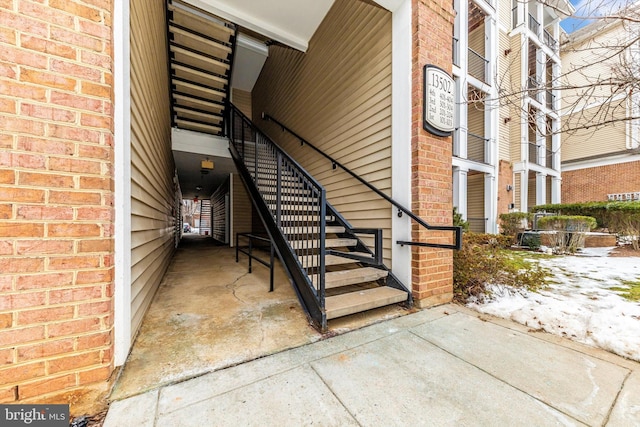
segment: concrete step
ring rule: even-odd
[[[313,226],[299,226],[295,227],[285,227],[281,229],[285,235],[306,234],[318,234],[321,227]],[[341,226],[325,226],[325,233],[345,233],[345,228]]]
[[[352,259],[334,255],[326,255],[325,260],[325,266],[334,265],[340,265],[344,264],[357,263],[358,261]],[[308,255],[304,256],[300,256],[298,257],[303,267],[307,268],[314,267],[318,267],[318,261],[319,257],[314,255]],[[350,254],[366,257],[372,258],[371,254],[367,253],[357,252],[350,252]]]
[[[325,273],[325,289],[336,288],[356,284],[370,282],[387,277],[388,273],[387,271],[371,267],[365,267],[353,269]],[[318,279],[315,275],[312,280],[314,286],[317,286]]]
[[[364,311],[383,306],[406,301],[408,296],[405,291],[400,290],[386,286],[327,297],[325,301],[326,315],[328,320]]]
[[[357,245],[357,239],[349,239],[345,238],[343,239],[325,239],[325,247],[328,248],[344,247],[355,246]],[[314,249],[319,247],[319,238],[314,240],[299,240],[291,241],[290,244],[293,249]]]

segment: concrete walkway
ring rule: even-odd
[[[430,425],[437,426],[549,426],[553,425],[640,426],[640,364],[559,337],[530,330],[515,323],[482,315],[455,305],[447,305],[387,321],[355,331],[153,390],[111,404],[104,426],[292,426],[310,425],[331,426],[361,425],[366,426]]]

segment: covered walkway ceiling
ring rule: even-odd
[[[242,0],[186,0],[190,4],[264,36],[302,51],[306,51],[309,41],[333,4],[334,0]]]

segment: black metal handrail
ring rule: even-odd
[[[528,91],[527,94],[529,97],[538,101],[538,94],[540,93],[541,87],[541,83],[540,83],[535,75],[529,75],[528,79],[527,80],[527,87]]]
[[[488,72],[487,70],[489,61],[483,56],[474,50],[468,47],[468,73],[472,76],[478,78],[481,82],[487,83],[487,78]]]
[[[259,129],[240,111],[233,104],[228,103],[229,117],[228,135],[233,159],[280,258],[312,318],[324,328],[326,327],[325,299],[325,258],[326,190],[293,159]],[[290,235],[284,235],[283,228],[295,228],[297,233]]]
[[[552,109],[554,108],[555,102],[555,96],[552,91],[552,90],[547,89],[546,92],[546,104],[547,108]]]
[[[528,18],[528,25],[530,30],[537,35],[539,35],[540,24],[539,23],[534,17],[531,13],[529,13]]]
[[[558,47],[558,42],[549,31],[545,29],[544,31],[543,29],[543,36],[544,42],[551,50],[556,51]]]
[[[406,214],[417,223],[421,226],[429,230],[444,231],[451,231],[455,232],[455,244],[452,245],[420,242],[404,241],[397,241],[396,244],[449,249],[460,249],[462,242],[462,228],[458,226],[438,226],[430,225],[407,208],[384,193],[354,172],[326,153],[303,138],[295,132],[273,117],[263,111],[262,118],[273,122],[289,133],[300,141],[301,145],[308,146],[331,162],[333,168],[339,167],[379,196],[397,208],[399,216]]]
[[[270,268],[270,288],[269,292],[274,292],[274,247],[272,241],[268,238],[267,238],[249,233],[237,233],[235,238],[236,256],[235,262],[239,263],[239,253],[247,254],[248,258],[248,273],[252,273],[252,259]],[[255,247],[253,243],[254,240],[269,243],[270,261],[268,262],[254,255],[253,250],[256,249],[260,249],[260,247]],[[247,238],[248,242],[247,246],[240,246],[239,241],[240,236]]]
[[[467,132],[467,159],[482,163],[488,163],[486,158],[486,154],[488,151],[488,145],[489,139],[479,135],[469,132]],[[480,147],[480,150],[476,149]]]

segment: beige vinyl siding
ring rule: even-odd
[[[218,187],[211,197],[212,233],[212,237],[220,242],[227,243],[227,230],[228,226],[227,215],[227,198],[229,194],[229,183],[228,179],[225,183]]]
[[[175,217],[176,213],[174,203],[176,191],[173,186],[174,166],[171,150],[170,135],[170,120],[167,66],[164,3],[159,1],[132,0],[130,15],[131,39],[131,192],[131,245],[131,307],[132,337],[134,336],[169,263],[174,247]]]
[[[467,218],[469,219],[470,231],[483,233],[485,232],[484,209],[484,174],[480,173],[467,175]]]
[[[469,34],[468,42],[469,44],[469,48],[471,49],[481,56],[485,58],[485,26],[483,22],[480,26],[473,30]]]
[[[579,130],[563,134],[561,157],[563,161],[597,157],[625,150],[626,140],[626,126],[624,120],[627,115],[627,107],[625,99],[608,102],[601,106],[591,106],[610,98],[612,85],[594,85],[593,81],[600,81],[614,74],[616,68],[626,68],[621,63],[622,56],[617,54],[616,46],[625,46],[630,35],[622,25],[612,25],[591,34],[580,42],[575,42],[563,48],[562,59],[562,70],[567,79],[567,84],[578,88],[562,91],[562,108],[574,112],[563,119],[563,127]],[[595,124],[609,123],[597,130]],[[580,129],[587,125],[591,127],[588,129]],[[591,104],[590,108],[583,107]],[[589,96],[582,95],[589,92]]]
[[[574,133],[563,135],[561,155],[563,161],[594,157],[613,153],[617,153],[626,149],[626,128],[627,124],[625,120],[626,114],[626,100],[620,100],[616,104],[603,107],[595,107],[591,109],[584,110],[579,117],[567,118],[567,126],[583,127],[585,123],[589,122],[594,123],[602,122],[602,118],[591,119],[595,115],[600,115],[599,110],[603,108],[608,108],[609,110],[607,114],[610,118],[617,121],[595,130],[583,128],[578,130]]]
[[[232,234],[230,237],[232,241],[232,245],[235,244],[235,237],[236,233],[243,233],[252,232],[252,204],[248,194],[238,174],[233,174],[231,178],[232,204],[233,225]]]
[[[245,91],[238,89],[234,88],[232,91],[232,103],[244,114],[250,119],[252,118],[251,92]]]
[[[486,144],[481,140],[485,138],[485,104],[481,101],[479,101],[468,105],[467,126],[469,134],[467,140],[467,159],[473,160],[481,163],[485,162],[485,158]],[[476,98],[482,93],[478,91],[476,95],[473,95],[470,89],[469,98],[472,99]]]
[[[311,40],[306,54],[276,45],[270,46],[270,55],[252,93],[253,111],[257,115],[264,111],[281,121],[300,135],[332,156],[387,194],[391,196],[391,13],[364,2],[337,0]],[[260,122],[262,128],[326,187],[329,201],[356,227],[383,228],[385,262],[390,264],[391,248],[390,231],[392,210],[389,204],[342,171],[332,169],[331,164],[316,153],[285,134],[275,124]]]
[[[511,108],[507,103],[500,102],[499,117],[500,122],[498,127],[499,133],[499,160],[511,161],[510,146],[510,132]],[[498,89],[511,87],[511,77],[509,69],[509,61],[505,59],[505,55],[498,55],[498,75],[497,79]],[[507,52],[510,46],[510,40],[508,35],[504,31],[499,31],[499,47],[498,52]],[[505,7],[501,5],[500,7],[501,15]],[[503,122],[505,119],[509,120],[506,124]]]
[[[532,172],[529,174],[528,181],[528,187],[527,202],[529,210],[534,206],[536,206],[536,194],[537,190],[536,183],[536,174]]]
[[[511,30],[513,28],[512,17],[512,13],[513,1],[507,1],[503,0],[498,2],[498,22],[502,24],[507,30]]]
[[[508,116],[509,120],[508,124],[509,128],[509,146],[511,161],[516,162],[522,161],[522,148],[521,144],[522,134],[521,126],[523,119],[522,109],[524,108],[522,97],[519,95],[508,100],[508,105],[509,112]],[[501,59],[506,62],[509,71],[510,81],[508,86],[505,86],[506,93],[511,93],[520,94],[524,86],[521,75],[521,63],[523,51],[521,34],[517,34],[510,39],[510,46],[511,52]]]
[[[564,109],[572,105],[580,107],[606,98],[611,92],[611,85],[591,85],[595,82],[611,75],[613,67],[620,67],[619,47],[627,45],[629,36],[622,25],[615,25],[603,31],[599,31],[580,42],[564,46],[562,52],[562,72],[569,83],[568,88],[575,87],[575,89],[564,90],[562,96],[562,105]],[[586,98],[583,94],[585,85],[590,88],[591,96]]]

